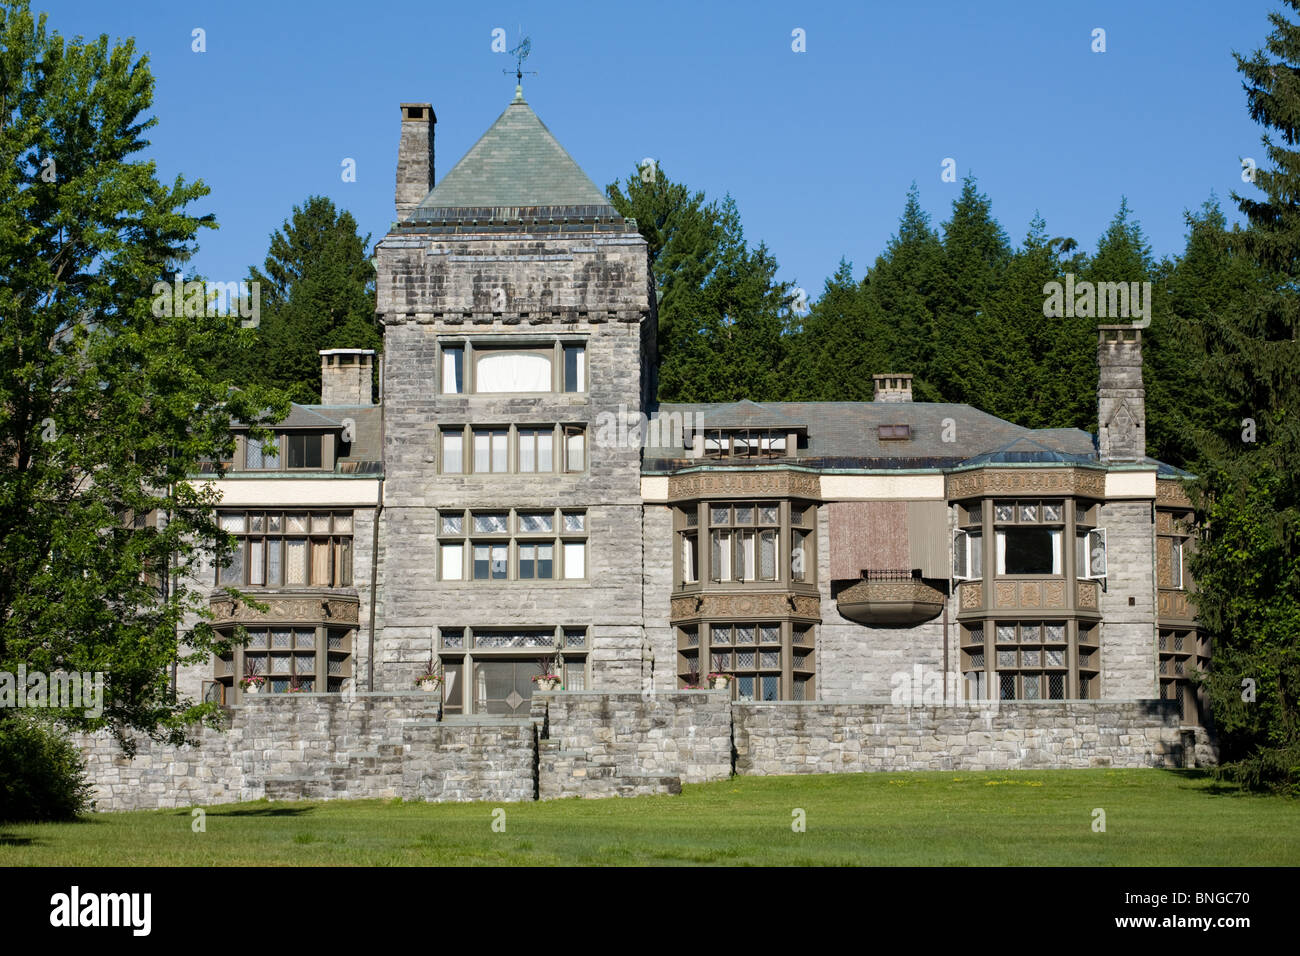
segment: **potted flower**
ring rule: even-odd
[[[289,693],[306,693],[305,689],[299,685],[298,679],[296,677],[291,678],[290,685],[287,691]]]
[[[715,670],[707,675],[708,680],[713,690],[725,690],[729,688],[733,675],[724,671],[725,663],[725,657],[718,656],[714,658],[714,666]]]
[[[559,674],[554,673],[556,669],[554,657],[544,657],[537,661],[540,673],[531,678],[538,691],[552,691],[559,687],[562,679]]]
[[[689,690],[699,690],[699,676],[698,671],[691,669],[684,678],[685,685],[682,689]]]
[[[255,694],[259,692],[265,682],[265,677],[255,672],[253,665],[251,661],[246,661],[245,666],[245,673],[239,682],[242,689],[245,694]]]
[[[438,667],[431,655],[424,672],[415,679],[416,686],[422,691],[431,693],[440,691],[443,678],[439,671]]]

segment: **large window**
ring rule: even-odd
[[[340,692],[345,679],[352,676],[352,646],[355,632],[351,629],[322,626],[284,626],[246,628],[247,640],[243,645],[236,643],[230,653],[216,657],[215,678],[224,688],[225,701],[232,702],[240,680],[250,674],[265,678],[260,689],[263,693],[314,692]],[[238,640],[235,629],[227,628],[218,632],[221,636],[232,641]]]
[[[1059,501],[1016,501],[994,503],[997,575],[1063,575],[1064,504]],[[968,555],[968,570],[972,566]]]
[[[266,470],[321,470],[324,466],[324,434],[317,432],[283,432],[272,438],[263,440],[249,439],[245,440],[244,461],[245,470],[255,471]]]
[[[586,513],[581,511],[516,509],[512,511],[442,511],[439,516],[439,578],[444,581],[515,581],[582,580],[586,578],[587,546]]]
[[[1099,633],[1095,626],[1058,621],[1000,621],[962,625],[961,665],[968,700],[1044,700],[1087,699],[1098,696],[1100,665]]]
[[[218,517],[222,530],[235,535],[235,549],[218,561],[216,584],[223,586],[246,587],[350,587],[353,582],[353,516],[351,512],[259,512],[221,512]]]
[[[451,426],[442,428],[439,439],[441,473],[446,474],[528,474],[583,473],[586,469],[586,425],[529,425],[467,428]]]
[[[787,458],[788,432],[768,429],[712,429],[704,431],[704,456],[714,458]]]
[[[677,587],[693,585],[705,580],[721,583],[781,582],[808,583],[815,581],[814,530],[816,507],[793,501],[788,506],[788,518],[783,517],[784,503],[777,501],[716,502],[692,503],[673,509],[677,543],[675,555],[675,583]]]
[[[711,551],[710,568],[713,581],[777,581],[780,556],[780,506],[775,503],[739,503],[734,505],[715,503],[708,507]]]
[[[449,341],[441,344],[440,380],[442,394],[479,394],[582,393],[587,391],[586,345],[582,342],[552,340],[548,342],[524,342],[506,345],[496,342]]]
[[[586,627],[574,625],[555,627],[442,627],[439,632],[439,656],[443,670],[444,712],[454,714],[472,713],[506,715],[527,715],[535,685],[532,678],[541,674],[543,668],[562,677],[561,690],[584,690],[588,687],[587,663],[589,639]]]
[[[696,624],[678,627],[677,675],[679,688],[706,687],[709,672],[731,675],[730,687],[734,699],[745,701],[813,700],[814,654],[814,629],[810,623],[772,621],[768,622]]]

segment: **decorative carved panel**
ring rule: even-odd
[[[1191,502],[1184,488],[1183,482],[1176,479],[1158,479],[1156,485],[1156,501],[1158,505],[1167,505],[1177,507],[1191,508]]]
[[[1022,582],[1020,586],[1019,605],[1025,608],[1039,608],[1043,607],[1042,584],[1037,582]]]
[[[1100,499],[1105,498],[1105,472],[1087,469],[1071,468],[1053,469],[1022,469],[1008,470],[984,469],[948,475],[946,495],[949,500],[993,496],[1082,496]]]
[[[1162,588],[1158,592],[1158,617],[1164,619],[1192,621],[1195,617],[1193,609],[1188,599],[1188,592],[1180,590]]]
[[[818,597],[810,595],[763,592],[751,594],[701,594],[697,596],[673,598],[670,607],[670,617],[673,622],[697,618],[707,619],[724,618],[777,618],[796,617],[820,620],[820,601]]]
[[[1000,582],[995,584],[995,608],[1010,608],[1016,606],[1016,585],[1012,582]]]
[[[238,603],[223,595],[210,601],[210,606],[215,616],[214,624],[231,623],[315,622],[332,624],[357,625],[359,617],[359,601],[344,598],[328,597],[280,597],[256,598],[269,609],[265,612],[260,612],[245,604]]]
[[[960,586],[960,605],[962,610],[973,609],[978,609],[982,607],[982,584],[976,582],[971,583],[965,583]]]
[[[669,500],[676,501],[709,498],[744,497],[781,497],[820,500],[820,480],[817,474],[779,470],[765,470],[750,472],[702,472],[669,476]]]
[[[1065,608],[1065,587],[1064,582],[1049,582],[1044,585],[1044,607],[1051,608]]]
[[[1156,516],[1156,528],[1158,534],[1164,534],[1168,535],[1173,533],[1173,514],[1167,511],[1157,511]]]
[[[1077,581],[1077,598],[1076,605],[1079,609],[1094,610],[1098,609],[1098,583],[1091,581]]]

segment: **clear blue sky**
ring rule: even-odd
[[[912,180],[936,225],[944,220],[959,186],[940,182],[941,161],[952,156],[960,176],[973,172],[1011,239],[1019,243],[1036,208],[1054,235],[1071,235],[1091,250],[1125,194],[1159,256],[1182,251],[1185,209],[1198,207],[1214,189],[1233,218],[1229,192],[1242,189],[1239,157],[1265,158],[1230,54],[1262,47],[1273,3],[1256,0],[1160,2],[987,2],[699,3],[454,3],[371,0],[148,2],[33,0],[64,35],[135,37],[157,79],[151,152],[165,181],[178,173],[212,187],[202,209],[216,213],[221,229],[203,232],[195,269],[213,280],[238,280],[264,258],[270,233],[310,194],[328,195],[378,241],[391,223],[400,101],[434,103],[438,175],[444,174],[501,112],[513,94],[512,59],[491,51],[492,29],[504,27],[513,47],[520,23],[534,44],[524,91],[532,107],[598,186],[627,176],[643,157],[655,157],[670,176],[712,196],[733,194],[750,241],[766,240],[787,278],[816,295],[843,255],[860,277],[894,231]],[[357,182],[341,181],[342,159],[356,159]],[[206,53],[191,52],[193,28],[206,30]],[[1106,30],[1106,53],[1092,52],[1092,30]],[[791,51],[793,29],[806,31],[806,53]]]

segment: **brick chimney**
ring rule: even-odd
[[[873,376],[875,402],[890,403],[912,402],[912,374],[882,374]]]
[[[1129,324],[1099,326],[1098,364],[1099,368],[1098,401],[1099,451],[1101,461],[1137,461],[1145,457],[1145,393],[1142,374],[1141,330]]]
[[[374,350],[347,349],[319,350],[321,358],[322,390],[321,405],[372,405],[372,375]]]
[[[432,189],[434,182],[434,128],[437,120],[430,103],[402,103],[401,108],[402,117],[396,178],[395,205],[398,221],[405,221],[417,205]]]

